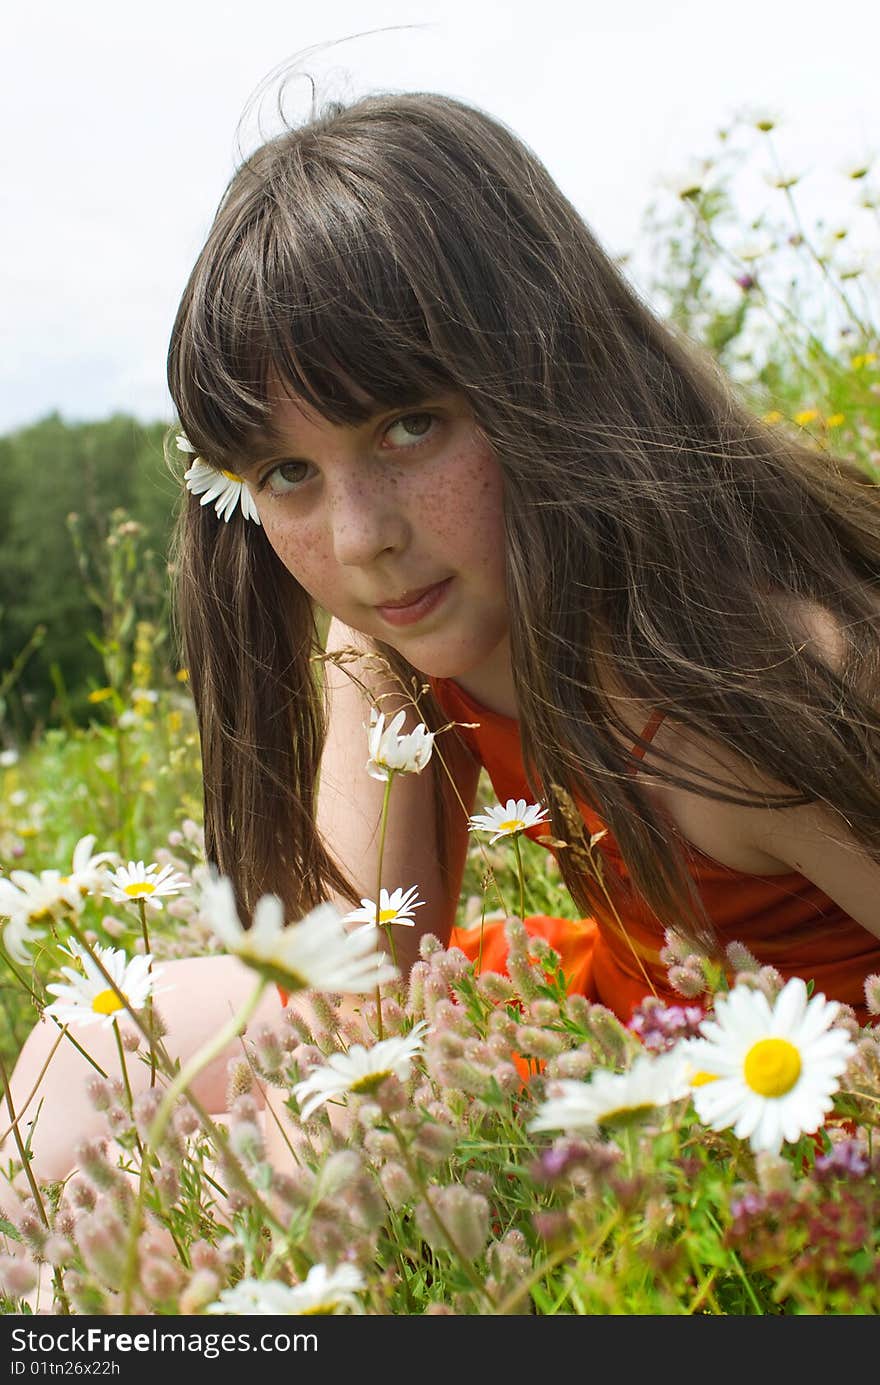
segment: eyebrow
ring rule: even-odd
[[[289,450],[281,433],[271,430],[262,432],[254,432],[243,444],[244,453],[239,469],[242,473],[250,471],[255,467],[267,461],[275,460],[281,456],[286,460],[312,465],[311,461],[308,457],[293,456]],[[378,418],[385,411],[380,407],[375,409],[362,424],[354,426],[364,426]]]
[[[276,460],[282,457],[287,460],[311,464],[307,458],[294,457],[286,447],[282,435],[272,432],[253,433],[243,444],[235,453],[236,472],[244,477],[266,462]]]
[[[286,447],[282,435],[274,432],[253,433],[250,440],[244,444],[244,455],[236,456],[237,472],[243,476],[253,471],[257,466],[283,457],[284,460],[305,465],[315,465],[310,458],[303,456],[295,456]],[[420,406],[428,407],[442,396],[418,395],[411,402],[407,400],[395,405],[378,405],[362,423],[351,426],[364,427],[386,414]]]

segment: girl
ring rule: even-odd
[[[381,654],[405,686],[430,686],[412,721],[473,723],[424,774],[398,780],[385,847],[385,880],[416,885],[427,903],[402,945],[428,930],[450,939],[479,767],[485,765],[499,798],[541,799],[549,809],[563,877],[585,921],[531,920],[558,948],[570,983],[627,1018],[646,992],[668,990],[660,955],[667,926],[719,957],[734,939],[786,975],[799,974],[864,1015],[863,979],[880,966],[880,503],[876,487],[859,471],[756,421],[709,362],[657,321],[629,287],[531,151],[487,114],[440,95],[401,94],[341,105],[263,145],[233,177],[184,294],[171,339],[168,382],[188,440],[198,456],[178,538],[178,607],[203,740],[207,853],[235,881],[246,910],[265,889],[281,894],[294,918],[326,896],[348,907],[373,887],[382,786],[362,772],[369,703],[392,693],[368,654]],[[362,661],[316,677],[317,611],[331,613],[327,650],[360,649]],[[484,964],[504,965],[501,923],[482,943]],[[597,839],[593,853],[572,839],[579,829]]]
[[[168,380],[191,456],[176,548],[177,611],[202,735],[207,855],[234,882],[245,914],[267,890],[281,896],[292,919],[328,897],[347,910],[373,892],[384,785],[364,772],[370,707],[438,729],[451,722],[472,724],[441,735],[427,770],[396,779],[384,846],[383,881],[419,889],[416,927],[397,932],[397,961],[406,968],[427,930],[474,953],[478,934],[452,932],[481,766],[500,797],[543,802],[551,816],[530,833],[550,840],[582,920],[529,919],[559,951],[569,984],[627,1018],[645,994],[671,995],[660,956],[667,927],[717,958],[735,940],[786,976],[800,975],[865,1018],[863,980],[880,969],[880,505],[876,488],[856,467],[794,441],[754,419],[709,361],[650,314],[530,150],[496,119],[446,96],[409,93],[340,104],[261,146],[234,174],[184,293],[169,346]],[[224,1021],[252,984],[237,962],[219,957],[170,963],[162,1012],[181,1058]],[[70,1096],[45,1175],[58,1177],[71,1160],[71,1136],[101,1119],[76,1097],[73,1069],[60,1071]],[[15,1082],[26,1093],[47,1044],[37,1029],[22,1054]],[[199,1077],[201,1099],[221,1110],[226,1055]],[[504,936],[498,922],[482,938],[482,966],[504,968]]]

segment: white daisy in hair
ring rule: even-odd
[[[305,989],[366,995],[399,975],[398,970],[377,947],[376,936],[361,928],[347,933],[340,912],[332,903],[320,904],[300,921],[285,925],[282,902],[275,895],[263,895],[255,906],[251,927],[245,930],[239,917],[230,880],[210,872],[201,885],[200,910],[224,945],[250,967],[290,993]]]
[[[368,732],[369,756],[366,767],[371,776],[386,782],[393,773],[406,772],[421,772],[430,760],[434,743],[434,734],[421,722],[412,732],[400,734],[406,718],[405,710],[399,711],[386,728],[384,715],[372,707],[369,725],[364,727]]]
[[[384,1039],[368,1048],[360,1044],[354,1044],[346,1052],[333,1054],[326,1063],[312,1070],[307,1078],[293,1085],[293,1093],[300,1106],[301,1119],[306,1120],[323,1104],[335,1098],[353,1094],[367,1095],[375,1091],[392,1074],[403,1082],[409,1077],[413,1057],[421,1050],[424,1035],[429,1027],[427,1020],[421,1020],[406,1036]]]
[[[384,888],[380,889],[378,916],[378,925],[391,925],[398,924],[411,927],[416,925],[412,910],[424,906],[425,901],[418,899],[418,886],[412,886],[405,891],[400,887],[390,893]],[[377,913],[376,902],[362,897],[360,908],[350,912],[343,917],[343,923],[360,923],[365,927],[374,927],[377,922]]]
[[[142,861],[129,861],[127,866],[120,866],[107,877],[108,896],[116,902],[130,903],[141,899],[157,908],[162,908],[161,896],[172,896],[189,887],[189,882],[169,865],[160,868],[155,862],[147,865]]]
[[[261,522],[253,496],[245,480],[234,472],[214,467],[195,455],[195,449],[183,433],[176,435],[177,450],[193,455],[193,460],[184,474],[186,490],[199,497],[201,506],[213,503],[216,515],[228,523],[238,505],[245,519],[251,520],[259,526]]]
[[[564,1130],[594,1131],[599,1127],[618,1128],[633,1124],[654,1114],[657,1108],[664,1107],[690,1095],[690,1067],[686,1055],[675,1049],[657,1056],[646,1054],[637,1056],[630,1069],[620,1074],[597,1068],[587,1082],[560,1078],[548,1084],[548,1097],[539,1107],[528,1127],[533,1131]]]
[[[112,988],[89,952],[74,940],[67,949],[72,957],[79,962],[81,970],[62,966],[61,973],[69,979],[66,983],[51,983],[45,989],[58,998],[46,1007],[45,1014],[55,1018],[63,1025],[86,1025],[100,1023],[106,1027],[115,1023],[130,1010],[140,1011],[155,991],[155,983],[163,970],[158,967],[151,971],[152,954],[135,955],[130,961],[124,950],[94,945],[94,953],[113,981],[124,1000]]]
[[[499,803],[490,807],[486,805],[484,813],[469,816],[469,826],[471,830],[490,832],[494,834],[491,838],[490,845],[502,837],[520,833],[535,825],[549,820],[549,813],[547,809],[535,804],[527,804],[525,799],[514,800],[509,798],[503,806]]]
[[[251,1278],[240,1280],[238,1284],[221,1292],[217,1300],[206,1307],[205,1312],[211,1314],[259,1315],[330,1315],[348,1312],[362,1314],[365,1310],[356,1295],[367,1287],[362,1275],[356,1266],[345,1264],[331,1270],[321,1263],[312,1267],[302,1283],[291,1286],[278,1281],[263,1281]]]
[[[694,1106],[700,1119],[714,1130],[732,1127],[737,1138],[749,1139],[752,1150],[779,1153],[784,1142],[796,1142],[802,1135],[816,1132],[831,1109],[840,1078],[857,1049],[848,1032],[833,1025],[841,1007],[820,993],[809,998],[803,979],[791,978],[771,1005],[764,994],[743,983],[715,999],[714,1015],[700,1024],[701,1038],[687,1041],[687,1052],[693,1067],[691,1081]]]

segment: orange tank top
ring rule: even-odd
[[[796,871],[775,875],[752,875],[733,869],[689,846],[687,852],[692,877],[722,947],[736,940],[746,946],[761,964],[776,967],[783,977],[799,976],[830,998],[853,1006],[862,1024],[868,1021],[864,991],[865,977],[880,972],[880,940],[855,921],[811,881]],[[659,996],[681,1000],[670,991],[667,974],[658,954],[664,943],[664,927],[632,883],[617,844],[596,814],[581,802],[580,809],[589,834],[605,831],[598,844],[604,866],[619,878],[624,906],[614,900],[628,937],[622,937],[614,916],[597,910],[591,960],[591,988],[595,997],[621,1015],[650,990],[645,983],[645,972]],[[533,802],[523,765],[518,721],[482,707],[451,679],[428,679],[449,720],[479,724],[457,732],[476,759],[485,769],[500,802],[521,798]],[[655,711],[640,739],[649,743],[664,718]],[[526,832],[534,841],[548,832],[544,823]],[[646,748],[640,745],[630,752],[640,759]]]

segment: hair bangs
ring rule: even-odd
[[[461,386],[449,362],[441,360],[421,305],[425,295],[401,267],[405,256],[386,217],[378,217],[335,178],[332,191],[307,184],[281,190],[264,178],[256,206],[252,196],[232,224],[221,214],[193,273],[175,325],[169,357],[169,386],[187,437],[199,453],[217,465],[231,466],[272,434],[272,413],[281,393],[300,398],[331,423],[358,425],[380,408],[406,406]],[[328,197],[335,213],[328,226]]]

